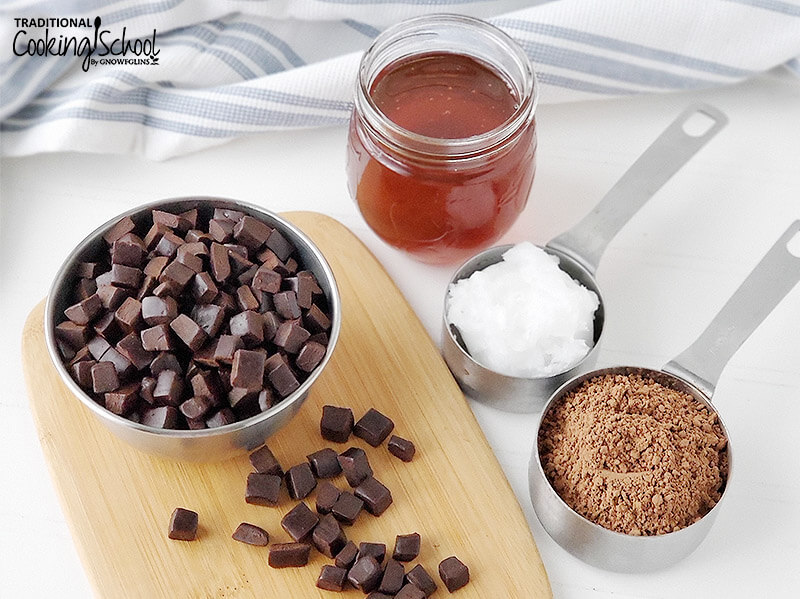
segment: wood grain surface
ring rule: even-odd
[[[437,575],[438,562],[454,554],[470,567],[471,583],[454,595],[460,599],[529,599],[552,596],[548,579],[524,515],[470,409],[426,331],[379,263],[352,233],[336,221],[317,213],[299,212],[285,214],[316,242],[333,267],[341,292],[343,311],[341,336],[332,358],[297,417],[267,442],[285,469],[304,460],[307,454],[329,445],[341,452],[351,445],[365,448],[376,476],[391,489],[395,502],[379,519],[363,512],[355,524],[344,529],[351,540],[386,543],[391,553],[396,534],[421,533],[422,551],[415,563],[423,564],[440,586],[434,597],[449,596]],[[46,459],[80,555],[97,596],[110,598],[271,597],[294,599],[364,596],[353,588],[341,595],[314,587],[321,566],[331,561],[314,551],[306,568],[273,570],[267,564],[268,549],[248,546],[231,540],[231,533],[242,520],[267,528],[273,543],[290,541],[279,521],[295,504],[284,491],[279,507],[253,506],[244,502],[245,479],[251,469],[246,454],[224,462],[204,464],[180,463],[143,454],[117,440],[71,394],[50,362],[43,337],[43,301],[31,312],[22,335],[23,362],[31,405]],[[357,418],[372,405],[396,421],[395,433],[415,441],[418,451],[412,463],[404,463],[389,454],[385,445],[374,449],[355,437],[342,446],[325,442],[318,433],[322,405],[351,406]],[[170,541],[166,534],[170,514],[179,505],[200,513],[199,539],[192,542]],[[348,488],[342,476],[332,481],[341,488]],[[314,493],[306,500],[313,509]]]

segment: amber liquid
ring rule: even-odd
[[[466,163],[444,159],[410,160],[397,153],[364,140],[353,119],[351,123],[348,159],[348,172],[350,188],[367,223],[384,240],[426,262],[441,263],[465,259],[479,249],[487,246],[505,233],[525,206],[534,175],[535,129],[532,120],[512,143],[497,154],[480,156]],[[470,57],[451,53],[431,53],[392,63],[377,76],[371,90],[371,96],[376,105],[388,118],[408,131],[440,139],[462,139],[488,132],[505,123],[515,112],[518,100],[507,83],[492,69]]]

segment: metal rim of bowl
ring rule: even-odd
[[[702,521],[709,517],[715,518],[731,484],[733,469],[733,456],[729,431],[719,412],[713,405],[709,398],[692,384],[674,375],[655,369],[643,367],[616,366],[594,370],[575,377],[561,385],[547,401],[537,419],[535,427],[534,442],[529,463],[528,474],[529,486],[534,475],[545,483],[548,495],[555,499],[564,509],[590,526],[598,534],[613,539],[620,539],[624,542],[642,544],[657,542],[666,537],[688,536],[701,525]],[[656,382],[668,381],[679,384],[670,388],[686,392],[713,412],[716,416],[727,441],[726,448],[728,459],[728,466],[723,487],[719,501],[697,521],[676,531],[655,535],[643,535],[639,536],[623,533],[606,528],[579,513],[563,500],[555,489],[543,470],[539,448],[539,436],[543,420],[557,402],[563,399],[567,393],[590,379],[607,374],[628,374],[633,373],[656,375]],[[560,540],[553,536],[557,543],[565,549]],[[534,501],[534,512],[538,511]]]
[[[337,284],[332,269],[322,253],[313,241],[297,227],[275,213],[250,203],[238,200],[213,196],[182,196],[151,201],[128,210],[113,217],[87,235],[67,256],[58,270],[46,298],[44,321],[45,337],[49,355],[64,382],[78,399],[97,416],[110,422],[126,426],[139,432],[159,437],[168,437],[178,439],[201,439],[239,431],[262,422],[289,408],[299,400],[303,399],[330,359],[338,339],[341,326],[341,300]],[[272,407],[254,416],[218,427],[198,430],[168,429],[158,429],[135,422],[114,413],[95,402],[74,380],[66,368],[57,347],[54,331],[56,323],[56,296],[64,287],[77,258],[120,219],[170,204],[200,204],[205,203],[222,204],[233,209],[239,208],[253,216],[274,221],[297,238],[301,240],[318,262],[330,287],[330,297],[326,296],[331,313],[331,325],[326,352],[322,360],[296,390]]]

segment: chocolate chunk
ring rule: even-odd
[[[393,501],[390,490],[372,476],[365,479],[354,491],[355,496],[363,500],[365,509],[373,515],[379,516],[390,506]]]
[[[76,267],[75,274],[79,277],[89,279],[93,279],[102,273],[102,266],[97,262],[79,262]]]
[[[291,369],[287,364],[283,363],[269,372],[268,377],[269,381],[281,397],[285,398],[301,386]]]
[[[70,321],[78,325],[86,325],[90,322],[102,311],[103,305],[101,299],[96,293],[87,298],[65,309],[64,313]]]
[[[292,253],[294,249],[290,242],[275,228],[271,233],[266,241],[266,245],[280,260],[285,262]]]
[[[364,480],[374,474],[364,450],[356,447],[351,447],[337,457],[342,470],[344,473],[348,483],[352,487],[356,487],[361,484]]]
[[[144,348],[139,336],[134,332],[132,332],[117,343],[116,348],[137,370],[142,370],[148,367],[154,357],[153,352]]]
[[[411,462],[415,454],[415,445],[410,441],[395,435],[392,435],[389,440],[387,447],[390,453],[404,462]]]
[[[259,392],[258,397],[258,404],[259,412],[265,411],[273,406],[277,403],[275,397],[270,388],[264,388]]]
[[[365,596],[365,599],[394,599],[393,595],[386,594],[379,591],[374,591]]]
[[[275,312],[267,311],[262,316],[264,323],[264,339],[267,341],[273,341],[278,329],[282,322],[279,316]]]
[[[292,467],[286,472],[285,477],[287,486],[290,496],[294,499],[302,499],[309,495],[316,486],[316,480],[308,463],[305,462]]]
[[[244,213],[240,211],[235,210],[228,208],[215,208],[213,214],[213,219],[221,219],[230,221],[234,223],[234,224],[244,217]]]
[[[233,237],[241,244],[252,250],[256,250],[264,244],[270,236],[272,229],[265,223],[248,215],[244,215],[236,224],[233,229]]]
[[[90,327],[83,325],[79,325],[70,321],[66,321],[56,325],[55,330],[56,338],[66,343],[71,347],[76,350],[86,345],[90,337]]]
[[[300,350],[294,364],[301,370],[307,372],[311,372],[322,360],[326,352],[325,346],[313,341],[308,341]]]
[[[179,374],[182,373],[182,369],[178,360],[174,354],[167,352],[160,352],[152,361],[150,367],[151,373],[154,377],[158,377],[163,370],[171,370]]]
[[[262,528],[252,524],[244,522],[241,522],[232,535],[233,539],[243,543],[255,546],[267,546],[269,543],[269,534]]]
[[[347,570],[329,565],[323,565],[319,576],[316,583],[316,586],[321,589],[340,592],[344,589],[347,577]]]
[[[286,352],[294,354],[298,353],[311,334],[294,321],[284,321],[278,328],[273,339],[273,343],[279,347],[283,348]]]
[[[306,329],[313,333],[318,333],[325,332],[331,328],[331,321],[319,307],[315,303],[304,316],[303,321]]]
[[[382,571],[380,564],[371,556],[367,556],[363,557],[359,556],[348,572],[348,581],[356,588],[365,593],[369,593],[377,588],[381,579]]]
[[[206,415],[211,408],[212,404],[209,398],[195,396],[180,404],[179,411],[189,420],[200,420]]]
[[[298,276],[288,278],[287,281],[291,290],[295,292],[297,302],[301,309],[309,310],[312,304],[312,282],[308,276]]]
[[[116,320],[115,312],[106,312],[91,325],[95,332],[111,344],[122,337],[123,333]]]
[[[200,273],[205,274],[212,285],[215,290],[217,286],[213,284],[213,280],[209,274],[203,272],[203,259],[189,252],[181,252],[180,249],[184,246],[179,246],[176,255],[175,261],[191,269],[195,274],[195,276]],[[210,301],[216,293],[216,290],[209,298],[205,298],[201,301]],[[204,290],[208,289],[207,285],[202,288]]]
[[[212,277],[208,272],[199,272],[192,278],[192,294],[196,301],[203,303],[211,303],[217,295],[219,290]]]
[[[399,592],[395,595],[394,599],[425,599],[426,596],[424,592],[415,585],[411,583],[408,583],[401,588]]]
[[[153,396],[157,403],[162,405],[177,406],[180,404],[181,395],[183,390],[183,382],[180,374],[172,370],[162,370],[156,378],[156,385],[153,391]]]
[[[360,420],[354,424],[353,434],[361,438],[374,447],[379,446],[389,435],[395,426],[392,420],[373,408],[370,408]]]
[[[451,593],[465,586],[469,581],[469,568],[464,564],[454,555],[445,559],[440,563],[438,568],[440,577],[447,588]]]
[[[179,216],[165,211],[156,210],[152,210],[151,214],[153,223],[160,224],[173,229],[178,228],[180,221]]]
[[[130,413],[138,404],[140,382],[134,382],[126,385],[115,390],[104,394],[104,405],[110,411],[118,415],[124,415]]]
[[[178,228],[183,231],[186,231],[194,229],[197,227],[198,219],[198,210],[195,208],[183,212],[179,214],[180,219]]]
[[[108,282],[112,285],[132,289],[138,288],[141,283],[143,277],[143,273],[140,269],[117,264],[113,264],[109,273]],[[98,287],[101,285],[98,280]]]
[[[348,541],[344,547],[339,551],[335,557],[334,563],[336,567],[345,569],[346,570],[350,568],[357,558],[358,550],[356,546],[352,541]]]
[[[141,329],[142,323],[142,306],[140,301],[132,297],[128,297],[115,312],[115,319],[120,329],[127,334]]]
[[[380,565],[384,561],[386,553],[386,545],[382,543],[363,542],[359,544],[359,557],[368,556],[372,556]]]
[[[116,369],[111,362],[97,362],[91,369],[92,388],[95,393],[103,393],[113,391],[119,387],[119,381]]]
[[[340,493],[339,497],[331,509],[331,514],[338,520],[347,524],[352,525],[355,521],[360,513],[364,505],[363,501],[355,496],[350,491],[345,491]]]
[[[221,365],[213,358],[216,350],[217,340],[215,339],[210,339],[202,348],[194,353],[193,357],[193,361],[196,365],[208,368],[216,368]]]
[[[258,505],[277,505],[280,495],[281,477],[276,475],[259,472],[249,473],[247,479],[245,497],[247,503]]]
[[[223,396],[222,384],[216,371],[198,371],[190,377],[190,382],[192,386],[192,390],[195,396],[205,398],[210,400],[211,404],[215,405],[219,404]]]
[[[141,301],[141,316],[150,327],[161,324],[167,324],[177,317],[178,313],[178,308],[176,300],[171,297],[160,298],[155,296],[146,296]]]
[[[80,300],[84,300],[95,294],[97,291],[97,284],[95,280],[91,279],[80,279],[76,288],[76,295]]]
[[[208,338],[207,334],[188,316],[184,314],[180,314],[169,324],[172,330],[190,350],[197,351],[205,343]]]
[[[168,535],[170,539],[189,541],[196,539],[199,518],[197,512],[179,507],[173,511],[170,519]]]
[[[254,311],[258,310],[260,304],[253,293],[250,287],[246,285],[241,285],[236,291],[236,299],[241,310],[245,311],[249,310]]]
[[[317,478],[331,478],[343,472],[339,462],[337,452],[329,448],[325,448],[306,456],[309,462],[312,470]]]
[[[240,349],[235,352],[231,372],[231,384],[236,387],[251,390],[260,390],[263,386],[265,355],[263,352]]]
[[[209,220],[209,235],[217,242],[222,244],[232,241],[233,237],[233,231],[235,223],[226,219],[215,219],[217,218]]]
[[[252,416],[260,412],[257,390],[251,390],[235,387],[233,387],[227,395],[228,402],[236,415],[241,419]]]
[[[223,327],[225,320],[225,312],[223,308],[214,304],[197,304],[192,308],[191,317],[204,332],[210,337],[216,337]]]
[[[273,299],[275,310],[283,319],[296,319],[300,318],[302,314],[296,299],[296,294],[292,291],[285,291],[274,294]]]
[[[304,540],[309,538],[314,528],[319,521],[319,517],[311,511],[305,503],[301,501],[289,512],[285,515],[281,521],[281,525],[288,534],[296,541]]]
[[[129,290],[109,285],[98,286],[97,294],[100,298],[104,308],[108,310],[116,310],[126,298],[131,296],[131,291]]]
[[[218,243],[212,243],[209,252],[209,258],[211,270],[213,277],[217,283],[224,283],[232,274],[228,251],[224,246]]]
[[[280,464],[268,446],[264,445],[249,455],[251,464],[256,471],[262,473],[274,475],[281,477],[283,476],[283,470]]]
[[[423,592],[425,597],[429,597],[437,589],[437,585],[433,579],[422,565],[418,564],[406,574],[406,580],[418,588]]]
[[[158,255],[164,256],[172,259],[176,254],[178,247],[185,242],[177,235],[171,231],[168,230],[162,233],[160,238],[156,244],[153,251]]]
[[[319,521],[312,533],[312,544],[324,555],[330,558],[334,558],[347,542],[347,538],[338,521],[332,515],[328,514],[320,517]]]
[[[330,513],[341,493],[339,489],[329,481],[325,480],[318,484],[316,498],[316,511],[320,514],[326,514]]]
[[[170,429],[175,428],[178,416],[178,412],[176,408],[172,406],[161,406],[148,409],[142,413],[141,424],[155,428],[164,429]]]
[[[225,364],[232,364],[234,355],[237,350],[244,347],[244,345],[240,337],[233,335],[221,335],[218,341],[214,355],[214,358],[217,362]]]
[[[162,324],[143,330],[140,334],[140,338],[144,349],[148,351],[170,351],[175,349],[175,344],[172,339],[169,326],[166,324]]]
[[[207,428],[214,428],[231,424],[237,421],[237,418],[234,412],[228,408],[223,408],[205,420]]]
[[[103,356],[111,347],[109,343],[103,338],[99,336],[95,336],[87,343],[87,347],[92,357],[99,361]]]
[[[142,378],[139,393],[140,397],[146,402],[151,405],[155,404],[155,399],[153,395],[153,392],[157,383],[156,379],[154,377],[146,376]]]
[[[385,566],[380,585],[378,590],[389,595],[395,595],[403,586],[405,578],[405,570],[404,565],[394,559],[390,559]]]
[[[144,244],[139,237],[131,233],[128,233],[114,242],[111,248],[111,262],[115,264],[120,264],[137,268],[142,266],[146,252]]]
[[[413,533],[406,535],[397,535],[392,558],[397,561],[406,562],[411,561],[419,555],[420,549],[420,543],[421,539],[419,533]]]
[[[259,267],[254,275],[252,282],[252,287],[257,290],[273,294],[279,292],[281,287],[282,277],[273,270],[265,265]]]
[[[127,216],[122,218],[116,223],[103,235],[103,239],[110,245],[119,238],[135,229],[135,224],[130,217]]]
[[[320,425],[320,431],[323,438],[329,441],[340,443],[344,443],[348,441],[354,425],[354,417],[351,409],[328,405],[324,405]]]
[[[305,543],[281,543],[270,546],[268,561],[271,568],[297,567],[302,567],[308,564],[311,546]]]
[[[229,322],[230,334],[240,337],[246,348],[251,348],[261,344],[264,339],[263,320],[260,314],[254,311],[244,311],[232,317]]]
[[[71,366],[71,372],[73,377],[83,389],[93,389],[93,383],[91,375],[91,368],[97,363],[93,360],[86,360],[77,362]]]
[[[188,284],[194,278],[196,273],[189,267],[176,261],[173,261],[165,267],[158,279],[159,283],[165,283],[172,284],[179,292],[185,288]]]

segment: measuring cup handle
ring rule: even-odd
[[[650,146],[635,162],[593,210],[571,229],[551,240],[546,246],[566,254],[577,261],[593,275],[596,271],[601,257],[609,242],[630,219],[678,170],[724,127],[728,120],[722,112],[709,105],[700,103],[689,106]],[[696,136],[687,131],[683,126],[698,112],[714,121],[709,127]]]
[[[758,326],[800,279],[800,255],[793,255],[789,248],[789,243],[796,235],[800,235],[800,219],[790,226],[749,275],[695,342],[665,366],[662,370],[690,382],[708,397],[712,396],[720,374],[731,357]]]

